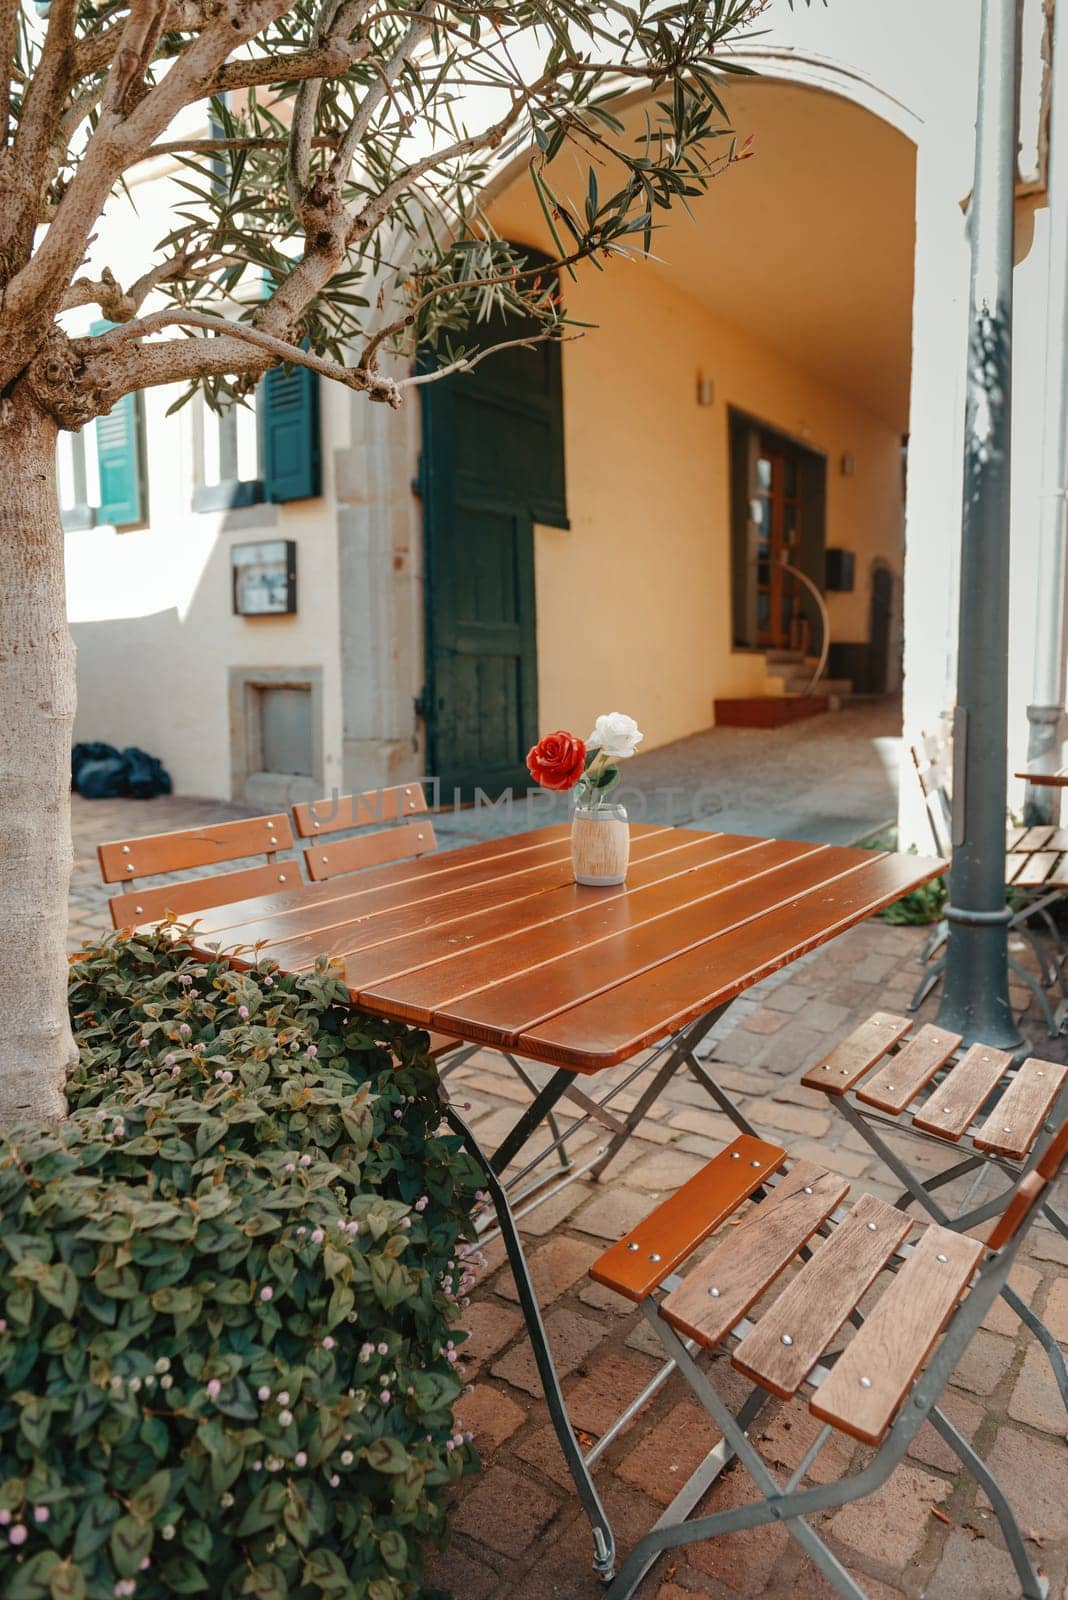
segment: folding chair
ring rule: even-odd
[[[1026,1230],[1068,1157],[1068,1119],[1043,1154],[1012,1190],[987,1243],[938,1224],[917,1221],[869,1194],[845,1207],[849,1184],[813,1163],[789,1160],[783,1149],[744,1134],[592,1265],[592,1278],[642,1306],[645,1317],[723,1436],[657,1524],[635,1547],[605,1592],[606,1600],[627,1600],[662,1551],[748,1528],[782,1522],[845,1600],[868,1600],[863,1590],[806,1518],[873,1494],[900,1464],[921,1425],[929,1420],[988,1496],[1006,1541],[1024,1600],[1044,1600],[1048,1587],[1031,1562],[1018,1522],[995,1475],[944,1414],[938,1404],[952,1373],[1007,1278]],[[822,1427],[788,1480],[779,1481],[749,1439],[753,1423],[770,1397],[803,1398]],[[818,1455],[835,1431],[862,1442],[876,1451],[866,1465],[835,1481],[803,1486]],[[747,1470],[761,1498],[733,1509],[689,1517],[715,1478],[732,1459]],[[701,1350],[722,1351],[754,1386],[736,1415],[697,1359]],[[681,1279],[676,1270],[723,1222],[730,1222],[708,1254]],[[749,1315],[759,1300],[765,1307],[757,1321]],[[737,1221],[736,1215],[750,1198],[756,1201]],[[764,1299],[773,1283],[778,1291],[770,1304]]]
[[[910,1039],[907,1018],[876,1012],[800,1079],[804,1086],[822,1091],[904,1186],[896,1204],[902,1209],[915,1200],[936,1223],[961,1233],[1000,1211],[1005,1191],[980,1204],[973,1203],[986,1178],[1000,1171],[1016,1183],[1034,1166],[1043,1142],[1068,1108],[1068,1066],[1031,1057],[1018,1066],[1011,1055],[982,1044],[973,1045],[951,1065],[962,1043],[961,1036],[931,1025],[921,1026]],[[1050,1330],[1007,1284],[1001,1294],[1047,1352],[1064,1404],[1068,1409],[1068,1363]],[[924,1145],[959,1152],[961,1159],[934,1175],[914,1171],[900,1151],[887,1142],[880,1129],[913,1137]],[[936,1199],[936,1191],[972,1173],[977,1174],[957,1214],[952,1216]],[[1042,1202],[1043,1215],[1067,1238],[1068,1224],[1048,1195]]]
[[[421,783],[413,783],[293,805],[294,828],[299,838],[310,841],[304,857],[310,879],[317,882],[327,881],[390,862],[419,857],[436,851],[438,846]],[[439,1075],[444,1079],[484,1047],[432,1032],[431,1052],[439,1062]],[[561,1171],[569,1173],[572,1164],[556,1117],[550,1112],[546,1118]],[[540,1088],[524,1062],[509,1052],[500,1053],[534,1100]],[[586,1107],[592,1102],[578,1089],[571,1095]]]
[[[113,927],[127,927],[158,920],[170,914],[183,915],[298,886],[303,881],[297,861],[278,859],[280,852],[293,848],[294,842],[288,816],[282,813],[100,844],[97,850],[102,879],[107,884],[122,883],[122,891],[108,900]],[[146,888],[136,880],[213,866],[253,857],[265,858],[259,865]]]
[[[1051,1037],[1058,1037],[1068,994],[1062,970],[1066,947],[1048,908],[1068,891],[1068,829],[1047,827],[1011,827],[1006,830],[1006,885],[1021,901],[1009,926],[1028,940],[1038,962],[1043,984],[1012,958],[1009,963],[1013,976],[1036,996]],[[932,837],[939,854],[947,859],[952,855],[951,752],[948,734],[921,734],[910,752],[923,795]],[[929,936],[920,958],[926,969],[907,1008],[916,1011],[941,980],[945,959],[932,960],[945,943],[948,925],[943,918]],[[1043,922],[1054,952],[1051,957],[1028,921],[1037,915]],[[1057,983],[1061,989],[1061,1002],[1056,1015],[1044,990]]]

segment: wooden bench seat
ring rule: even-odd
[[[591,1265],[590,1277],[635,1301],[657,1296],[657,1315],[674,1330],[710,1351],[733,1339],[732,1366],[770,1393],[789,1399],[807,1388],[812,1414],[848,1435],[872,1445],[881,1442],[985,1253],[981,1241],[916,1219],[873,1196],[863,1195],[845,1209],[849,1182],[812,1162],[790,1160],[779,1148],[742,1136]],[[878,1281],[883,1292],[829,1372],[820,1363]],[[726,1222],[712,1249],[675,1284],[667,1282],[698,1246]],[[759,1303],[764,1307],[755,1323],[748,1316]]]
[[[895,1118],[912,1109],[911,1126],[953,1144],[968,1136],[977,1150],[1020,1161],[1027,1158],[1068,1076],[1068,1066],[1032,1057],[1016,1068],[1010,1055],[986,1045],[973,1045],[947,1071],[935,1088],[932,1084],[960,1047],[961,1036],[927,1024],[904,1043],[910,1025],[906,1018],[877,1012],[802,1076],[802,1084],[836,1097],[854,1092],[857,1102]],[[992,1108],[989,1103],[1004,1084]]]
[[[307,848],[304,859],[312,881],[324,881],[386,863],[418,857],[437,849],[436,837],[428,817],[425,797],[421,784],[414,783],[300,804],[293,806],[293,822],[299,838],[318,841]],[[354,835],[343,839],[335,836],[345,833]]]

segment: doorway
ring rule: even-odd
[[[438,779],[443,798],[471,798],[477,789],[491,797],[530,785],[524,756],[538,738],[534,523],[567,528],[564,475],[561,351],[556,343],[500,351],[472,371],[427,385],[423,390],[423,445],[420,474],[424,511],[427,684],[424,695],[428,772]],[[470,333],[482,347],[536,330],[519,318],[496,315]]]

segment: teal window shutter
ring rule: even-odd
[[[136,392],[122,397],[109,412],[98,417],[95,424],[101,504],[96,513],[96,523],[121,527],[142,524],[147,520],[146,474],[144,468],[144,421],[143,394]],[[96,336],[114,325],[106,320],[92,323],[90,332]]]
[[[264,495],[268,502],[284,502],[318,496],[322,493],[319,376],[308,368],[292,366],[269,369],[260,387]]]

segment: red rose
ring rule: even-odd
[[[584,741],[564,729],[546,735],[529,751],[526,762],[528,770],[538,784],[547,789],[561,791],[573,788],[582,776],[585,766],[587,750]]]

